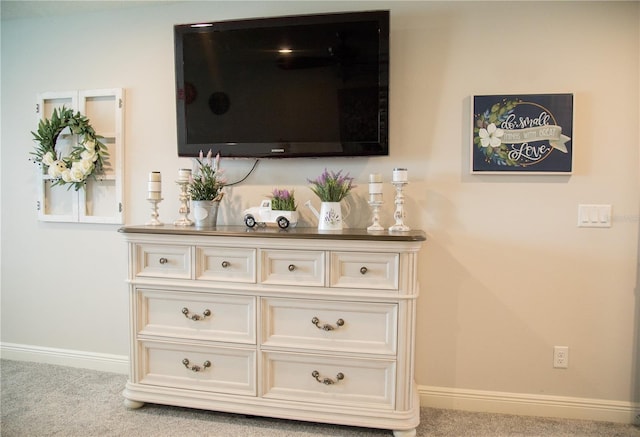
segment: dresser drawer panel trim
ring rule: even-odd
[[[354,252],[331,252],[330,256],[331,264],[330,268],[331,274],[330,287],[353,288],[367,288],[391,290],[397,290],[399,285],[398,271],[399,261],[399,253],[376,253]]]
[[[312,404],[344,405],[385,409],[394,409],[395,362],[391,360],[369,360],[352,358],[269,352],[263,352],[264,380],[262,397],[267,398],[305,402]]]
[[[239,342],[250,344],[256,344],[256,320],[255,297],[218,294],[195,293],[180,291],[165,291],[137,289],[139,311],[137,331],[142,335],[173,337],[213,341]]]
[[[136,244],[134,251],[136,255],[135,270],[135,275],[139,277],[155,277],[162,278],[191,279],[191,250],[190,246],[165,245],[147,244]]]
[[[273,250],[260,250],[261,266],[261,282],[265,284],[307,286],[312,286],[321,287],[325,285],[325,252],[315,251]]]
[[[256,249],[248,249],[221,247],[196,247],[196,279],[201,280],[248,283],[256,283]]]
[[[267,347],[285,347],[312,350],[320,350],[392,355],[396,353],[398,305],[391,303],[375,303],[274,298],[261,298],[262,316],[262,346]]]
[[[140,383],[143,384],[222,393],[256,396],[256,352],[252,349],[206,347],[147,341],[142,341],[140,345]]]

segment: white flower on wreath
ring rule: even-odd
[[[48,175],[53,178],[60,178],[62,174],[63,171],[67,169],[67,168],[63,161],[57,160],[53,162],[52,163],[48,169]]]
[[[74,162],[74,163],[69,171],[70,173],[71,181],[74,182],[82,182],[85,178],[85,174],[82,168],[78,165],[75,165],[79,163],[80,162]]]
[[[485,130],[485,128],[481,128],[478,133],[482,147],[486,147],[490,146],[494,148],[499,147],[502,142],[500,138],[504,135],[504,131],[501,129],[496,127],[495,123],[490,123]]]
[[[87,151],[95,151],[96,143],[94,140],[90,139],[84,142],[84,146]]]
[[[52,152],[48,152],[43,156],[42,163],[45,165],[50,167],[55,161],[55,157]]]
[[[69,183],[73,182],[72,179],[71,175],[71,171],[69,169],[65,169],[62,173],[60,177],[65,183]]]
[[[83,160],[89,160],[93,162],[97,161],[98,157],[98,154],[94,151],[96,150],[85,150],[80,154],[80,158]]]
[[[72,170],[75,168],[81,169],[80,170],[84,176],[86,176],[90,174],[94,168],[93,160],[89,159],[82,159],[82,160],[74,162],[72,165]]]

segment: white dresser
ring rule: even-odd
[[[419,420],[419,403],[414,381],[414,351],[418,253],[426,236],[421,230],[395,234],[350,230],[322,233],[313,228],[297,228],[286,231],[269,228],[221,227],[211,230],[166,226],[127,226],[120,229],[128,242],[131,351],[130,378],[123,393],[127,407],[136,408],[152,403],[299,420],[388,429],[397,437],[414,436]]]

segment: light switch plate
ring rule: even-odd
[[[578,207],[578,227],[596,227],[603,228],[611,227],[611,218],[612,206],[608,204],[580,204]]]

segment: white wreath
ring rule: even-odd
[[[72,110],[62,107],[59,111],[54,109],[51,119],[40,120],[37,133],[32,132],[34,138],[39,144],[32,153],[35,157],[34,161],[42,165],[49,176],[54,179],[53,186],[67,184],[74,187],[76,191],[84,186],[87,178],[91,176],[95,177],[95,173],[102,171],[104,159],[108,154],[108,149],[99,139],[89,122],[88,118],[78,112],[74,114]],[[68,127],[72,133],[79,136],[82,140],[72,150],[68,156],[60,156],[55,148],[57,140],[62,131]]]

